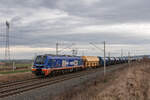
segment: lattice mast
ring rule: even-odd
[[[10,43],[9,39],[10,27],[10,25],[8,21],[6,21],[6,30],[5,43],[6,43],[5,46],[5,59],[6,61],[10,61],[10,46],[9,41]]]

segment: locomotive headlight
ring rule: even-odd
[[[30,69],[33,71],[36,71],[36,69],[34,68]]]
[[[32,69],[37,67],[34,65],[33,64]]]

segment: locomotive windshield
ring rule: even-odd
[[[35,60],[35,63],[38,64],[44,64],[46,57],[47,56],[37,56]]]

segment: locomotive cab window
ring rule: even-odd
[[[35,60],[35,63],[38,64],[44,64],[46,59],[46,56],[37,56]]]

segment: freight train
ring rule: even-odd
[[[72,56],[58,55],[60,56],[46,54],[44,55],[39,55],[35,58],[34,63],[32,69],[32,73],[36,75],[37,76],[47,76],[54,75],[60,73],[71,72],[75,72],[79,70],[82,70],[91,68],[95,68],[104,66],[104,57],[92,56]],[[107,57],[105,58],[106,64],[106,66],[118,64],[125,63],[129,62],[128,61],[128,57]],[[130,60],[132,61],[141,60],[142,58],[143,57],[139,57],[135,56],[137,57],[131,57]]]

